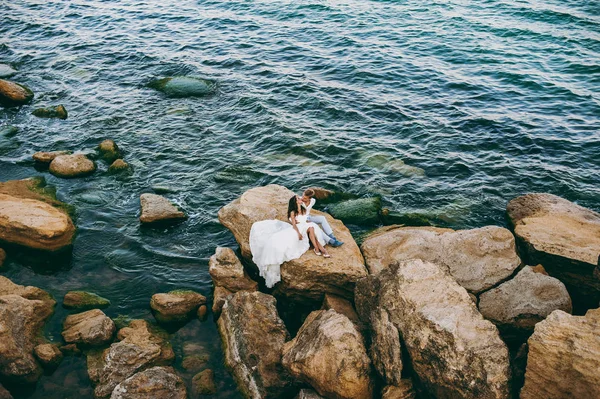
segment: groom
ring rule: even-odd
[[[338,247],[344,244],[340,241],[335,237],[332,229],[324,216],[319,215],[313,216],[310,215],[310,211],[316,202],[316,198],[313,198],[315,194],[314,190],[310,189],[305,190],[302,196],[302,206],[306,209],[307,221],[316,223],[321,225],[322,229],[329,239],[328,244],[334,247]]]

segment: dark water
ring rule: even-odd
[[[35,90],[35,103],[20,109],[0,110],[0,123],[19,126],[19,135],[0,141],[0,181],[43,174],[58,189],[60,198],[76,207],[79,231],[71,260],[50,271],[14,257],[1,272],[18,283],[40,286],[60,299],[70,289],[89,289],[113,301],[108,314],[152,319],[148,305],[152,293],[187,287],[211,295],[207,261],[217,245],[235,245],[231,235],[217,222],[216,211],[250,187],[276,182],[296,190],[315,184],[363,196],[381,195],[387,207],[403,212],[422,212],[445,220],[454,229],[504,223],[506,201],[525,192],[550,192],[600,211],[600,6],[589,0],[505,1],[218,1],[44,1],[4,1],[0,3],[0,62],[10,63],[20,71],[13,79]],[[39,150],[90,150],[107,137],[118,142],[135,171],[128,177],[109,176],[103,163],[92,177],[65,181],[34,169],[30,155]],[[222,397],[238,397],[223,365],[215,323],[193,321],[173,336],[179,364],[183,353],[209,352]],[[139,228],[139,195],[157,185],[172,187],[169,197],[189,212],[190,220],[178,226],[155,231]],[[51,376],[42,378],[32,398],[90,397],[91,393],[83,358],[70,358]],[[207,98],[169,99],[145,86],[154,77],[193,75],[217,80],[218,94]],[[71,115],[65,121],[39,119],[30,115],[33,107],[64,104]],[[65,311],[59,307],[48,328],[48,337],[59,342]]]

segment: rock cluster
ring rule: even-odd
[[[214,286],[213,305],[212,310],[215,315],[219,315],[222,307],[227,297],[233,293],[240,291],[256,291],[259,285],[249,277],[245,271],[240,261],[232,249],[223,247],[217,247],[214,255],[212,255],[209,261],[209,270]]]
[[[119,159],[121,154],[120,150],[115,141],[110,139],[103,140],[98,146],[98,150],[100,154],[101,158],[110,164],[114,162],[115,160]]]

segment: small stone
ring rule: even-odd
[[[0,78],[8,78],[16,74],[17,72],[14,68],[7,64],[0,64]]]
[[[95,346],[103,345],[111,341],[116,330],[115,323],[109,318],[99,309],[95,309],[84,312],[68,316],[65,320],[63,328],[62,336],[67,343],[74,343]]]
[[[110,139],[106,139],[99,144],[98,149],[102,158],[103,159],[108,162],[111,163],[120,158],[120,151],[117,145],[114,141]]]
[[[216,385],[214,381],[214,373],[211,369],[207,369],[195,375],[192,380],[192,390],[195,395],[211,395],[216,393],[217,389]]]
[[[51,163],[57,156],[64,155],[69,155],[71,151],[67,151],[63,150],[61,151],[41,152],[37,152],[33,154],[32,158],[37,162],[47,164]]]
[[[110,306],[111,302],[109,300],[97,295],[93,293],[82,291],[69,291],[64,297],[63,302],[63,306],[68,309],[88,310],[96,308],[99,309],[103,309]]]
[[[193,355],[187,356],[183,359],[182,363],[182,367],[187,371],[196,372],[203,368],[208,362],[210,357],[205,354],[200,355]]]
[[[203,321],[206,319],[208,311],[208,309],[206,305],[201,305],[198,309],[197,314],[197,318],[198,316],[199,320]]]
[[[145,193],[140,196],[140,201],[142,210],[141,211],[140,221],[143,223],[172,222],[183,220],[187,218],[187,216],[167,199],[167,198],[154,194]]]
[[[178,322],[183,322],[187,320],[198,310],[199,306],[206,303],[206,298],[200,294],[190,290],[178,290],[165,293],[154,294],[151,299],[150,306],[154,312],[155,317],[158,321],[163,323]]]
[[[55,157],[50,164],[50,168],[49,169],[51,173],[58,177],[69,178],[86,176],[92,173],[96,170],[96,165],[83,154],[75,154],[71,155],[62,155]]]
[[[62,105],[55,106],[46,108],[40,108],[36,109],[31,113],[35,116],[42,118],[50,118],[67,119],[68,115],[66,108]]]
[[[34,94],[29,88],[23,85],[13,82],[1,79],[0,80],[0,105],[7,107],[12,107],[27,104],[33,100]]]
[[[539,264],[535,266],[530,266],[532,271],[536,273],[539,273],[545,275],[549,275],[546,271],[543,265]]]
[[[109,172],[114,173],[130,169],[130,165],[122,159],[116,159],[109,167]]]
[[[149,86],[150,87],[163,92],[169,97],[194,97],[203,96],[214,93],[216,86],[214,82],[204,79],[194,77],[182,76],[178,76],[174,77],[170,77],[156,80],[150,83]]]
[[[55,368],[59,365],[63,358],[63,354],[57,346],[52,344],[42,344],[34,347],[34,353],[43,366],[47,368]]]

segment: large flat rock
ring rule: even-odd
[[[508,349],[500,338],[497,328],[490,322],[484,319],[467,293],[443,267],[418,259],[394,263],[376,275],[371,275],[357,283],[355,298],[357,308],[362,320],[369,320],[371,325],[376,324],[378,318],[385,317],[387,325],[394,327],[398,332],[387,335],[385,340],[377,337],[380,331],[372,330],[373,338],[372,351],[391,358],[390,353],[396,353],[396,361],[400,361],[398,348],[400,339],[408,352],[414,371],[429,394],[437,398],[508,398],[510,373]],[[399,370],[387,368],[390,363],[380,363],[377,369],[383,377],[385,384],[400,386],[403,382]]]
[[[346,243],[342,246],[337,248],[327,247],[332,257],[328,259],[317,256],[310,250],[298,259],[284,263],[281,267],[281,282],[276,286],[275,295],[283,295],[297,300],[322,301],[325,292],[348,298],[352,297],[355,281],[367,275],[362,255],[350,232],[341,221],[334,219],[329,215],[313,210],[314,215],[325,215],[338,239]],[[294,193],[286,188],[278,185],[269,185],[248,190],[239,198],[222,208],[218,214],[220,222],[232,232],[240,247],[242,255],[248,260],[252,259],[249,243],[249,236],[251,227],[254,222],[269,219],[276,219],[287,222],[287,203]]]
[[[405,227],[391,226],[378,229],[364,241],[361,247],[369,272],[375,274],[386,268],[394,262],[416,258],[431,262],[446,268],[459,284],[472,293],[477,294],[494,286],[511,275],[522,263],[516,251],[514,237],[509,230],[496,226],[488,226],[476,229],[453,231],[455,230],[430,227]]]

